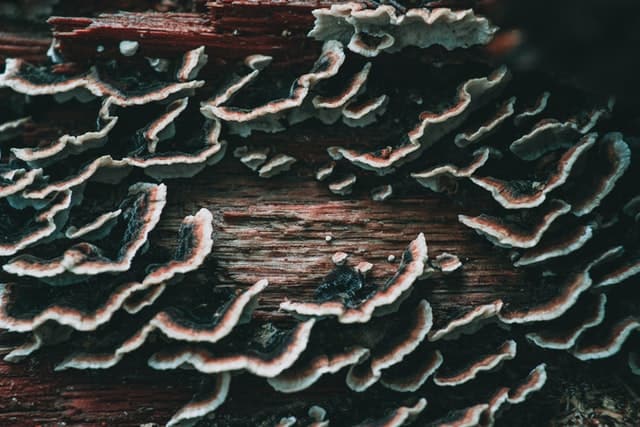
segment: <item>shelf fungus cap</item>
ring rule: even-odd
[[[382,374],[380,382],[383,386],[397,392],[414,392],[421,388],[424,384],[439,368],[442,365],[444,358],[439,350],[434,350],[425,354],[419,351],[414,353],[397,365],[385,370]]]
[[[424,234],[420,233],[416,239],[412,241],[403,254],[402,260],[395,274],[375,291],[359,302],[337,301],[332,298],[323,302],[294,302],[287,300],[280,304],[281,309],[289,312],[293,312],[303,316],[323,317],[328,316],[337,316],[339,323],[360,323],[369,322],[375,311],[394,304],[403,294],[409,290],[416,280],[422,276],[427,258],[427,246]]]
[[[513,115],[515,111],[514,107],[516,98],[512,97],[504,102],[494,116],[474,130],[457,134],[454,139],[455,144],[460,147],[466,147],[470,145],[478,143],[493,133],[509,118]]]
[[[127,107],[139,105],[144,105],[155,102],[159,102],[191,94],[197,89],[201,87],[206,83],[202,80],[178,81],[159,81],[155,84],[147,85],[137,88],[129,88],[128,85],[108,79],[104,76],[94,67],[92,71],[87,77],[84,87],[95,96],[104,97],[108,97],[110,102],[115,105],[122,107]]]
[[[393,187],[389,184],[376,187],[371,190],[371,196],[372,200],[380,202],[389,199],[393,194]]]
[[[570,229],[558,235],[555,235],[548,239],[544,237],[536,247],[524,251],[514,263],[514,266],[519,267],[534,265],[570,254],[583,247],[594,236],[594,226],[590,225],[581,225],[574,229]]]
[[[480,425],[483,416],[488,409],[489,411],[489,404],[483,403],[484,404],[479,404],[462,409],[453,411],[448,414],[444,417],[428,425],[430,427],[471,427]]]
[[[97,181],[115,183],[120,181],[130,172],[130,168],[128,164],[125,160],[115,160],[109,155],[103,155],[81,166],[78,171],[58,180],[51,182],[46,181],[41,185],[33,185],[25,189],[20,195],[27,199],[38,200],[42,200],[55,193],[67,190],[72,190],[93,179]]]
[[[438,371],[434,377],[434,383],[439,386],[457,386],[468,382],[474,379],[481,372],[497,369],[502,362],[508,360],[515,358],[517,346],[515,341],[509,339],[499,347],[495,353],[489,354],[481,357],[469,364],[451,373],[442,372],[442,368]]]
[[[532,105],[516,115],[514,119],[515,126],[518,126],[525,120],[536,116],[543,112],[547,107],[550,96],[550,91],[544,91],[536,100],[533,105]]]
[[[81,226],[77,227],[72,225],[65,230],[65,238],[72,240],[82,238],[88,240],[96,240],[105,237],[115,225],[122,212],[122,209],[118,209],[100,215],[93,220],[90,221]]]
[[[587,135],[563,154],[549,174],[543,181],[529,180],[504,180],[492,177],[470,177],[471,181],[479,187],[488,191],[494,199],[503,207],[507,209],[515,209],[530,208],[540,206],[546,199],[547,194],[565,184],[578,160],[596,144],[597,134],[593,133]]]
[[[46,305],[35,306],[31,300],[34,292],[44,293],[45,288],[50,289],[49,285],[43,284],[28,287],[23,283],[10,283],[0,284],[0,327],[9,331],[22,332],[32,331],[48,321],[53,321],[61,325],[69,326],[76,330],[83,331],[92,331],[109,321],[114,313],[121,308],[126,299],[135,292],[146,287],[140,283],[114,280],[101,286],[111,288],[107,295],[97,294],[94,288],[89,289],[94,283],[75,285],[69,286],[81,286],[85,289],[73,291],[71,297],[65,294],[59,295],[60,301],[54,300],[48,301]],[[86,307],[86,300],[90,299],[87,294],[96,294],[99,298],[94,308]]]
[[[607,299],[606,294],[600,294],[596,296],[587,295],[588,300],[576,306],[572,309],[575,313],[570,312],[556,320],[554,324],[550,324],[544,329],[539,331],[528,333],[526,336],[529,341],[542,348],[567,350],[573,347],[580,336],[589,329],[602,323],[605,317],[605,307]]]
[[[530,248],[537,245],[547,230],[557,218],[570,212],[571,206],[566,202],[559,200],[553,200],[541,209],[537,222],[527,229],[521,227],[516,224],[505,223],[502,219],[482,214],[476,217],[470,217],[466,215],[459,215],[458,218],[460,222],[476,231],[498,246],[505,247]]]
[[[421,172],[417,172],[411,173],[411,177],[417,180],[423,186],[435,192],[440,192],[449,189],[450,185],[448,185],[447,180],[470,177],[479,169],[486,164],[490,157],[490,151],[486,146],[475,151],[467,163],[461,166],[454,164],[437,165]]]
[[[131,224],[131,228],[123,238],[122,246],[114,260],[104,256],[101,249],[91,243],[79,243],[66,250],[63,255],[52,259],[44,259],[29,255],[21,255],[12,259],[2,267],[6,272],[20,276],[26,276],[65,282],[81,280],[81,276],[89,276],[107,273],[126,271],[131,267],[131,262],[140,249],[146,244],[149,232],[154,229],[160,218],[161,213],[166,203],[166,186],[161,184],[136,183],[129,188],[129,196],[133,198],[132,204],[122,215],[127,222]]]
[[[380,95],[380,96],[365,100],[366,101],[353,101],[343,108],[342,113],[343,117],[342,119],[345,124],[351,127],[365,127],[375,122],[378,116],[383,115],[386,109],[389,99],[388,95]]]
[[[269,152],[269,148],[250,149],[246,146],[235,148],[234,153],[234,157],[239,158],[240,162],[242,163],[250,169],[254,171],[258,170],[263,164],[267,161]]]
[[[423,151],[421,144],[406,143],[396,147],[389,146],[380,150],[372,151],[364,151],[339,147],[329,147],[327,150],[332,159],[336,160],[345,159],[351,163],[365,170],[375,171],[379,176],[394,172],[395,168],[408,161],[412,160]]]
[[[246,290],[235,297],[231,303],[217,309],[213,320],[209,322],[192,322],[188,318],[180,319],[168,311],[161,311],[148,323],[158,329],[165,335],[171,339],[184,341],[216,343],[231,333],[235,326],[242,322],[248,316],[255,306],[257,296],[268,286],[268,281],[263,279],[257,282]]]
[[[401,406],[393,410],[383,418],[370,421],[365,421],[356,425],[355,427],[400,427],[405,425],[409,425],[423,412],[427,405],[427,401],[425,398],[421,398],[412,406]]]
[[[350,367],[346,379],[347,386],[354,391],[361,392],[367,389],[381,378],[383,371],[401,362],[408,355],[415,351],[431,329],[433,322],[433,316],[431,306],[426,300],[422,300],[416,308],[415,313],[410,319],[411,323],[400,333],[393,336],[385,337],[384,342],[380,343],[371,350],[370,357]]]
[[[0,122],[0,143],[13,138],[18,134],[19,134],[23,126],[31,121],[31,117],[24,117],[22,118]]]
[[[15,234],[6,233],[2,242],[0,242],[0,256],[8,256],[13,255],[26,248],[36,244],[49,237],[59,230],[60,223],[66,222],[66,217],[72,205],[72,193],[69,189],[56,194],[45,200],[45,204],[41,210],[36,212],[35,217],[28,225],[17,229]],[[14,216],[17,212],[12,207],[7,207]]]
[[[510,79],[509,70],[503,66],[492,72],[489,76],[471,79],[460,85],[457,92],[457,99],[454,105],[443,111],[437,112],[425,111],[420,114],[418,123],[408,134],[409,140],[413,143],[418,143],[426,148],[432,145],[452,130],[458,127],[465,121],[469,114],[488,102],[496,96],[506,85]]]
[[[314,108],[332,110],[342,108],[357,95],[363,91],[367,81],[371,68],[371,63],[367,62],[360,71],[355,74],[348,84],[339,94],[331,96],[315,96],[312,100],[312,104]]]
[[[176,73],[176,79],[181,82],[191,81],[195,79],[202,68],[207,64],[208,56],[205,52],[205,46],[201,46],[187,52],[184,54],[179,68]]]
[[[325,374],[332,374],[337,372],[346,367],[357,363],[369,356],[369,349],[359,346],[345,349],[343,352],[318,355],[314,357],[306,363],[296,363],[291,367],[274,377],[267,379],[268,383],[276,390],[283,393],[294,393],[306,389],[312,385]]]
[[[81,74],[77,76],[59,76],[52,73],[44,67],[38,67],[28,64],[24,59],[6,58],[4,71],[0,76],[0,87],[7,87],[18,93],[32,96],[45,95],[53,95],[72,92],[79,89],[86,87],[90,80],[89,74]]]
[[[111,113],[111,101],[107,98],[102,103],[96,122],[95,128],[79,135],[65,134],[57,138],[56,140],[46,144],[40,144],[34,147],[15,147],[10,149],[13,155],[33,167],[44,166],[57,162],[71,155],[81,153],[91,149],[103,146],[106,142],[110,133],[118,122],[119,118]]]
[[[334,181],[328,184],[329,190],[333,193],[339,195],[348,195],[352,193],[353,187],[357,181],[357,178],[355,174],[349,174],[343,178]]]
[[[262,105],[252,108],[247,108],[224,106],[232,96],[250,83],[257,77],[259,70],[255,69],[245,78],[241,79],[210,100],[202,104],[201,111],[206,117],[217,118],[226,122],[239,123],[247,123],[257,120],[277,117],[278,114],[286,112],[301,105],[314,86],[321,81],[336,75],[344,62],[345,56],[342,44],[335,40],[331,40],[324,43],[320,57],[309,72],[298,77],[291,87],[290,94],[286,97],[270,101]]]
[[[262,178],[268,178],[272,177],[289,170],[293,164],[297,162],[297,159],[291,156],[284,154],[277,154],[272,158],[262,165],[258,171],[258,175]]]
[[[204,373],[218,373],[227,371],[246,370],[255,375],[268,378],[277,376],[286,369],[292,366],[306,348],[315,319],[311,319],[299,324],[286,333],[286,339],[279,338],[283,335],[276,333],[277,347],[266,354],[258,353],[254,351],[233,351],[211,353],[205,349],[196,347],[187,347],[180,349],[163,351],[155,354],[147,361],[150,367],[160,370],[175,369],[183,365],[190,366]]]
[[[558,284],[554,279],[552,286],[555,292],[551,297],[537,303],[532,302],[525,308],[513,308],[508,305],[503,308],[498,315],[501,322],[508,324],[520,324],[552,320],[561,316],[576,304],[580,296],[592,286],[593,282],[591,275],[591,269],[607,260],[620,255],[622,247],[615,247],[606,251],[592,261],[585,267],[581,271],[568,273],[562,277]]]
[[[231,374],[227,372],[217,374],[213,388],[202,396],[198,396],[172,416],[172,418],[166,423],[167,427],[179,426],[186,422],[193,422],[213,412],[224,403],[228,395],[231,379]]]
[[[142,135],[148,141],[147,150],[151,153],[155,153],[159,142],[166,139],[171,138],[175,135],[175,129],[174,122],[179,115],[187,108],[189,100],[188,96],[172,102],[168,105],[165,113],[147,125]]]
[[[459,258],[455,255],[447,252],[443,252],[437,256],[430,262],[434,267],[444,273],[450,273],[455,271],[462,267],[462,263]]]
[[[354,52],[367,57],[374,57],[383,52],[397,52],[408,46],[424,48],[438,44],[448,50],[468,47],[489,42],[497,28],[491,25],[486,18],[476,16],[472,9],[455,11],[447,8],[426,9],[422,8],[409,9],[406,13],[398,14],[394,7],[387,5],[381,5],[373,9],[366,8],[363,4],[352,2],[338,4],[334,4],[329,8],[317,9],[312,12],[316,18],[313,29],[307,35],[318,40],[339,40]]]
[[[594,360],[609,357],[619,352],[622,347],[633,332],[640,330],[640,318],[633,316],[629,316],[610,325],[604,324],[599,327],[604,334],[602,337],[593,337],[581,336],[574,348],[570,351],[575,357],[581,360]]]
[[[151,268],[145,277],[143,283],[148,286],[155,285],[168,282],[177,275],[184,274],[195,270],[200,267],[211,252],[213,247],[213,215],[208,209],[202,208],[194,215],[190,215],[184,218],[181,224],[178,234],[178,243],[177,248],[172,260],[165,264]]]
[[[210,250],[210,215],[204,210],[200,210],[199,215],[186,217],[179,234],[180,240],[173,260],[162,266],[151,269],[146,279],[141,282],[131,281],[118,276],[107,278],[94,276],[87,281],[83,281],[61,287],[59,292],[53,293],[50,300],[35,300],[32,295],[48,295],[51,286],[40,281],[28,281],[4,284],[0,288],[0,327],[11,331],[22,332],[31,331],[50,321],[82,331],[92,331],[109,321],[115,312],[119,310],[132,295],[149,290],[153,286],[160,287],[167,281],[176,275],[195,269]],[[149,325],[129,343],[129,349],[124,352],[137,348],[157,325]],[[228,309],[226,320],[233,321],[237,305],[231,304]],[[89,363],[95,365],[95,358],[84,359],[80,357],[72,361],[77,364]],[[218,335],[230,323],[222,322],[223,327],[215,330]],[[240,297],[237,303],[241,305],[246,298]],[[260,282],[255,286],[261,289],[265,284]],[[121,355],[115,354],[116,362]]]
[[[20,192],[32,184],[33,184],[36,179],[42,176],[42,169],[37,168],[33,169],[24,169],[13,169],[6,171],[0,171],[0,199],[16,194]]]
[[[546,364],[542,363],[532,370],[524,381],[509,391],[508,402],[514,404],[520,403],[526,400],[530,394],[539,390],[545,385],[547,379]]]
[[[171,151],[160,153],[153,153],[149,155],[141,155],[131,154],[121,160],[128,166],[142,169],[146,175],[158,180],[173,178],[189,178],[194,176],[207,166],[215,164],[223,158],[226,152],[227,144],[226,140],[220,140],[221,124],[218,120],[207,120],[196,137],[198,148],[191,152],[179,152]]]
[[[572,205],[572,213],[577,216],[583,216],[591,212],[600,205],[603,199],[609,195],[615,187],[616,184],[628,169],[631,163],[631,150],[628,145],[623,139],[623,135],[618,132],[611,132],[603,136],[600,142],[603,153],[602,157],[607,163],[604,173],[597,173],[592,176],[593,183],[586,188],[587,192],[572,197],[570,201]]]
[[[437,341],[441,339],[450,340],[455,339],[464,334],[472,334],[479,330],[487,323],[497,320],[497,316],[503,306],[502,300],[497,300],[489,304],[480,305],[465,313],[465,314],[450,321],[444,326],[436,330],[432,330],[429,334],[429,341]]]

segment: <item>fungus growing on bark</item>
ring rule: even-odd
[[[283,98],[275,99],[255,107],[244,107],[226,106],[232,99],[235,94],[258,77],[259,70],[267,65],[262,57],[257,64],[255,56],[247,60],[248,66],[254,70],[244,77],[235,82],[212,99],[203,103],[201,111],[205,116],[213,119],[216,118],[230,124],[232,131],[246,137],[255,129],[274,132],[279,130],[283,127],[278,121],[295,108],[301,106],[313,87],[319,82],[337,74],[344,61],[345,57],[341,43],[334,41],[329,41],[323,45],[322,53],[309,73],[303,74],[294,81],[287,96]]]
[[[540,301],[532,301],[530,305],[525,309],[517,309],[506,306],[499,314],[500,320],[505,323],[524,323],[546,321],[556,319],[561,316],[576,304],[580,296],[592,286],[593,282],[591,275],[591,270],[609,259],[620,254],[620,247],[616,247],[605,252],[580,270],[566,273],[563,277],[558,278],[552,277],[543,277],[542,286],[549,286],[550,283],[555,292],[550,295],[543,295]]]
[[[384,370],[401,362],[403,358],[414,351],[424,339],[432,326],[432,313],[430,305],[426,300],[422,300],[418,305],[415,311],[415,315],[410,317],[410,325],[402,324],[401,330],[385,335],[383,342],[373,348],[369,356],[359,363],[351,366],[347,374],[346,383],[353,391],[363,391],[379,380]]]
[[[69,248],[61,256],[50,259],[45,259],[29,255],[21,255],[10,260],[2,268],[10,274],[39,278],[47,282],[58,283],[72,283],[82,280],[87,276],[124,271],[129,270],[133,259],[146,242],[148,234],[157,224],[166,202],[166,186],[162,184],[158,185],[139,183],[131,186],[128,193],[128,200],[124,201],[122,206],[123,212],[122,217],[127,224],[123,226],[126,232],[121,241],[115,257],[111,258],[100,247],[87,243],[80,243]]]
[[[330,40],[338,40],[354,52],[367,57],[377,56],[381,52],[397,52],[407,46],[413,46],[424,48],[434,45],[439,45],[449,50],[488,43],[496,30],[486,18],[476,16],[472,10],[456,11],[444,8],[430,10],[421,8],[410,9],[399,15],[394,7],[389,5],[383,5],[368,10],[363,4],[355,3],[333,4],[327,9],[316,9],[313,13],[316,19],[314,28],[309,32],[309,36],[321,41]]]
[[[367,322],[375,312],[394,304],[404,293],[408,291],[417,279],[422,276],[427,258],[427,245],[422,232],[409,246],[403,254],[401,262],[396,273],[382,285],[377,287],[367,286],[359,272],[349,267],[338,267],[325,278],[323,284],[316,288],[315,302],[299,302],[285,301],[280,304],[280,308],[304,316],[336,316],[341,323]]]
[[[460,126],[469,115],[497,95],[504,87],[509,79],[508,70],[504,67],[495,71],[487,77],[471,79],[460,85],[453,105],[439,112],[425,111],[419,114],[417,123],[407,132],[403,141],[397,146],[384,148],[377,151],[365,151],[350,149],[342,147],[332,147],[328,149],[330,155],[335,161],[343,158],[362,169],[374,171],[381,175],[390,173],[403,164],[416,158],[426,149],[434,144],[451,131]]]
[[[95,130],[90,130],[77,135],[65,134],[52,141],[48,144],[41,143],[34,147],[15,148],[11,148],[11,151],[14,156],[30,165],[46,165],[63,159],[71,155],[80,153],[103,145],[106,143],[108,135],[117,123],[119,118],[113,115],[109,112],[108,101],[105,101],[102,108],[99,111],[98,117],[96,121]]]
[[[369,355],[369,350],[362,347],[347,348],[341,352],[329,352],[325,354],[318,355],[309,360],[301,359],[292,366],[273,378],[268,379],[269,384],[277,391],[285,393],[291,393],[306,389],[317,381],[322,375],[336,373],[345,367],[353,365]]]
[[[586,215],[595,209],[601,202],[613,189],[616,183],[622,176],[630,165],[631,159],[631,151],[628,146],[624,141],[621,133],[607,133],[602,139],[600,146],[599,155],[605,158],[607,163],[603,171],[598,171],[599,173],[591,175],[591,182],[586,185],[583,191],[570,197],[569,201],[572,205],[572,211],[575,215],[580,216]]]
[[[431,423],[429,427],[469,427],[479,425],[483,415],[489,408],[489,404],[479,404],[470,407],[454,411],[453,411],[443,418]]]
[[[255,171],[267,161],[269,152],[269,148],[251,149],[247,146],[243,146],[235,149],[233,153],[234,157],[238,158],[242,163],[250,169]]]
[[[4,171],[0,174],[0,198],[11,196],[23,190],[33,183],[42,173],[42,169],[33,169],[29,170],[21,169],[11,169]]]
[[[557,188],[565,184],[575,164],[585,152],[589,151],[596,141],[597,134],[589,134],[563,154],[549,174],[543,181],[526,181],[521,180],[507,181],[491,177],[470,177],[473,183],[490,192],[493,198],[505,208],[510,209],[529,208],[539,206],[546,200],[546,195]]]
[[[171,340],[202,343],[213,343],[217,342],[229,334],[239,324],[247,321],[255,307],[255,300],[258,294],[268,284],[264,280],[256,283],[246,291],[237,295],[233,292],[214,296],[213,301],[204,303],[205,307],[200,307],[197,314],[193,308],[181,303],[174,303],[159,311],[148,320],[144,315],[140,317],[143,324],[133,329],[133,334],[109,331],[98,333],[99,342],[91,352],[78,352],[70,355],[61,363],[56,366],[56,370],[73,369],[105,369],[114,366],[126,355],[142,347],[153,332],[158,331]]]
[[[117,210],[105,213],[100,215],[95,219],[79,227],[73,226],[69,226],[65,231],[65,237],[71,240],[82,238],[86,240],[99,240],[106,236],[116,224],[118,218],[122,212],[122,208]]]
[[[293,164],[297,161],[294,157],[284,154],[278,154],[270,159],[259,168],[258,172],[259,176],[263,178],[269,178],[289,170]]]
[[[173,102],[167,106],[167,111],[147,126],[143,134],[144,138],[148,141],[148,145],[147,149],[150,153],[154,153],[156,151],[157,145],[160,141],[175,136],[175,127],[173,122],[187,107],[189,99],[190,98],[186,97]]]
[[[508,401],[513,404],[520,403],[527,399],[530,394],[539,390],[543,387],[547,379],[546,364],[540,364],[530,372],[525,380],[509,391]]]
[[[371,196],[374,201],[384,201],[390,198],[393,194],[393,187],[389,184],[377,187],[371,190]]]
[[[567,255],[583,247],[593,236],[593,226],[587,225],[571,229],[559,235],[550,236],[549,238],[543,238],[538,245],[523,252],[519,258],[514,262],[514,266],[519,267],[532,265]]]
[[[635,331],[640,330],[640,320],[636,317],[630,316],[621,320],[606,322],[599,326],[588,336],[578,340],[571,352],[575,357],[581,360],[587,360],[600,359],[612,356],[618,352],[624,344],[629,336]]]
[[[524,227],[516,223],[507,223],[498,218],[485,215],[474,217],[470,217],[466,215],[459,215],[459,221],[465,225],[475,230],[480,234],[484,235],[493,243],[499,246],[505,247],[528,248],[536,246],[552,223],[559,217],[568,213],[571,209],[570,205],[560,200],[552,200],[547,205],[540,208],[540,211],[536,217],[529,221],[530,225]]]
[[[455,190],[456,186],[456,179],[461,178],[470,177],[489,160],[490,152],[488,148],[481,148],[474,152],[468,162],[460,166],[453,164],[438,165],[421,172],[411,174],[421,185],[435,192],[440,192],[450,190]]]
[[[348,104],[343,110],[343,122],[349,126],[356,127],[364,127],[374,122],[378,116],[383,114],[388,101],[388,95],[382,95],[362,102],[353,102]]]
[[[174,369],[180,366],[190,366],[199,371],[207,374],[238,370],[245,370],[255,375],[268,378],[276,376],[292,365],[306,348],[311,330],[316,320],[312,319],[298,324],[290,329],[280,329],[270,324],[265,324],[253,330],[247,328],[237,332],[241,338],[239,342],[233,343],[233,336],[228,337],[228,348],[221,342],[222,349],[209,349],[203,345],[187,347],[181,346],[156,353],[149,359],[149,366],[159,370]]]
[[[465,147],[472,144],[476,144],[480,141],[491,135],[502,124],[513,115],[516,98],[512,97],[501,105],[495,116],[475,130],[457,134],[454,141],[459,147]]]
[[[0,205],[7,219],[6,230],[3,226],[4,235],[0,244],[0,256],[6,256],[13,255],[24,249],[33,245],[49,237],[58,229],[59,225],[66,222],[66,218],[72,202],[72,192],[68,190],[57,193],[49,198],[44,200],[41,208],[36,210],[31,217],[18,221],[17,217],[18,213],[16,209],[11,206],[12,203],[6,199],[0,199]],[[19,227],[10,227],[14,224]]]
[[[400,392],[413,392],[421,388],[424,383],[436,372],[443,362],[442,354],[437,350],[425,352],[417,351],[410,355],[398,364],[385,370],[380,381],[382,385],[392,390]]]
[[[516,355],[516,348],[517,346],[515,341],[509,340],[503,344],[493,353],[480,357],[469,364],[453,370],[447,366],[445,358],[444,366],[438,371],[434,377],[434,383],[439,386],[456,386],[472,380],[482,371],[489,371],[497,368],[503,361],[513,359]]]
[[[516,115],[514,119],[514,124],[519,125],[526,120],[533,117],[537,116],[543,112],[547,107],[550,95],[551,92],[545,91],[536,99],[535,103],[521,112]]]
[[[576,138],[590,131],[596,125],[598,121],[609,108],[595,109],[583,116],[578,115],[564,122],[553,119],[545,119],[540,121],[534,126],[530,132],[522,136],[513,142],[509,148],[519,158],[530,161],[535,160],[547,153],[558,149],[571,147]]]
[[[185,382],[211,377],[200,393],[169,420],[169,425],[193,424],[214,411],[217,425],[327,425],[329,421],[347,425],[492,425],[505,407],[521,403],[551,380],[550,397],[584,361],[622,353],[639,325],[633,281],[638,273],[637,140],[628,105],[592,107],[597,97],[549,76],[508,70],[484,48],[498,28],[480,14],[486,7],[456,0],[406,6],[225,0],[187,5],[162,2],[148,7],[171,8],[179,13],[97,13],[96,5],[83,6],[93,17],[51,18],[56,37],[47,57],[28,63],[23,55],[5,60],[0,78],[0,192],[2,280],[0,287],[0,326],[25,338],[5,356],[15,362],[37,352],[55,359],[56,369],[107,369],[121,363],[114,376],[151,354],[148,365],[160,371],[194,367]],[[190,180],[225,155],[227,134],[239,161],[262,177],[276,176],[296,163],[295,174],[271,182],[244,175],[227,162]],[[427,223],[440,255],[428,261],[426,239],[420,233],[395,266],[398,242]],[[241,394],[268,385],[276,391],[263,398],[274,407],[247,412]],[[216,215],[204,209],[182,219],[175,251],[168,250],[167,230],[203,199],[216,207]],[[280,193],[293,214],[267,211]],[[316,288],[313,283],[333,252],[333,269]],[[220,231],[220,252],[210,261],[214,228]],[[560,365],[551,350],[564,350],[576,357]],[[456,222],[451,215],[501,248],[493,248]],[[305,180],[316,178],[331,190],[316,192]],[[222,407],[235,373],[233,405]],[[287,132],[240,141],[254,131]],[[637,373],[637,353],[621,354]],[[0,55],[13,46],[1,33]],[[366,260],[384,260],[374,272]],[[160,182],[138,183],[143,173]],[[430,389],[432,410],[423,412]],[[445,195],[426,193],[416,183]]]
[[[439,254],[435,259],[431,261],[432,266],[441,271],[445,273],[450,273],[457,270],[462,267],[462,263],[456,255],[446,252],[442,252],[444,253]]]
[[[606,294],[600,294],[595,296],[587,295],[587,302],[575,307],[559,319],[549,323],[546,330],[527,334],[527,338],[532,342],[542,348],[561,349],[566,350],[572,348],[580,336],[588,329],[598,325],[604,320],[606,300]]]
[[[214,412],[217,408],[223,404],[227,397],[229,390],[231,379],[231,374],[227,372],[216,375],[212,389],[202,396],[196,396],[193,400],[183,407],[167,422],[167,426],[170,427],[184,423],[196,421],[210,413]]]
[[[329,190],[333,193],[339,195],[350,195],[357,180],[356,174],[350,174],[342,178],[329,183]]]
[[[470,334],[474,333],[488,323],[495,321],[497,316],[504,305],[501,300],[497,300],[490,304],[480,305],[470,310],[462,315],[451,320],[445,325],[439,329],[433,330],[429,333],[429,341],[437,341],[441,339],[455,339],[464,334]]]
[[[2,328],[19,332],[34,330],[49,321],[68,326],[81,331],[91,331],[109,321],[115,312],[119,310],[130,296],[136,292],[175,278],[178,274],[197,269],[211,249],[211,236],[210,213],[203,209],[197,216],[186,218],[179,236],[179,246],[173,259],[165,265],[153,267],[142,280],[136,281],[134,272],[123,273],[118,277],[111,277],[98,274],[90,276],[88,280],[57,286],[53,286],[31,278],[25,279],[3,285],[0,300],[0,324]],[[43,295],[37,299],[32,296],[38,294]],[[192,226],[194,219],[198,222]]]

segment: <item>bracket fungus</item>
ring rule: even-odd
[[[495,56],[510,33],[499,29],[486,2],[456,0],[367,2],[217,0],[213,1],[92,2],[73,12],[67,2],[37,2],[45,13],[74,14],[49,18],[54,38],[33,38],[33,50],[17,35],[43,29],[25,14],[25,29],[15,29],[15,17],[0,5],[1,22],[13,22],[0,36],[0,315],[1,339],[13,340],[3,358],[8,363],[38,357],[72,382],[87,370],[107,370],[114,379],[100,388],[119,387],[141,377],[179,382],[162,391],[197,388],[194,398],[173,414],[118,410],[124,425],[160,421],[167,425],[394,426],[493,426],[504,416],[505,425],[535,425],[559,399],[574,372],[601,367],[601,359],[624,360],[624,372],[640,373],[638,292],[635,285],[640,274],[640,215],[637,112],[628,100],[614,104],[610,94],[593,93],[553,75],[524,71]],[[93,423],[84,410],[99,406],[80,399],[81,409],[65,407],[60,423]],[[10,417],[23,416],[17,397]],[[536,396],[548,382],[544,400]],[[0,425],[9,416],[0,409]]]
[[[418,278],[422,276],[427,258],[427,245],[424,235],[420,234],[409,246],[403,254],[401,262],[396,273],[381,286],[367,286],[360,272],[352,268],[346,267],[338,267],[327,276],[322,284],[317,288],[315,302],[300,302],[286,301],[280,304],[280,308],[304,316],[336,316],[341,323],[368,322],[377,310],[381,310],[394,304],[407,292]]]

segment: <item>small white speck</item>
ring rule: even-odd
[[[239,31],[236,29],[235,29],[232,34],[235,36],[239,35]]]
[[[119,43],[119,47],[120,53],[124,56],[134,56],[137,51],[139,47],[139,43],[136,41],[124,40]]]
[[[99,45],[96,47],[96,51],[99,53],[102,53],[105,49],[103,45]]]
[[[387,257],[387,261],[390,262],[394,262],[396,258],[395,255],[390,255]]]
[[[333,238],[331,235],[326,235],[325,237],[325,241],[327,242],[331,242]]]

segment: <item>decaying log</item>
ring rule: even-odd
[[[640,300],[635,284],[640,273],[640,202],[636,183],[640,174],[637,109],[628,97],[617,103],[609,86],[572,85],[566,78],[517,68],[532,42],[506,2],[447,1],[425,2],[241,1],[93,1],[76,10],[64,1],[3,5],[0,39],[0,322],[1,334],[0,425],[91,425],[308,426],[635,425],[638,420]]]

